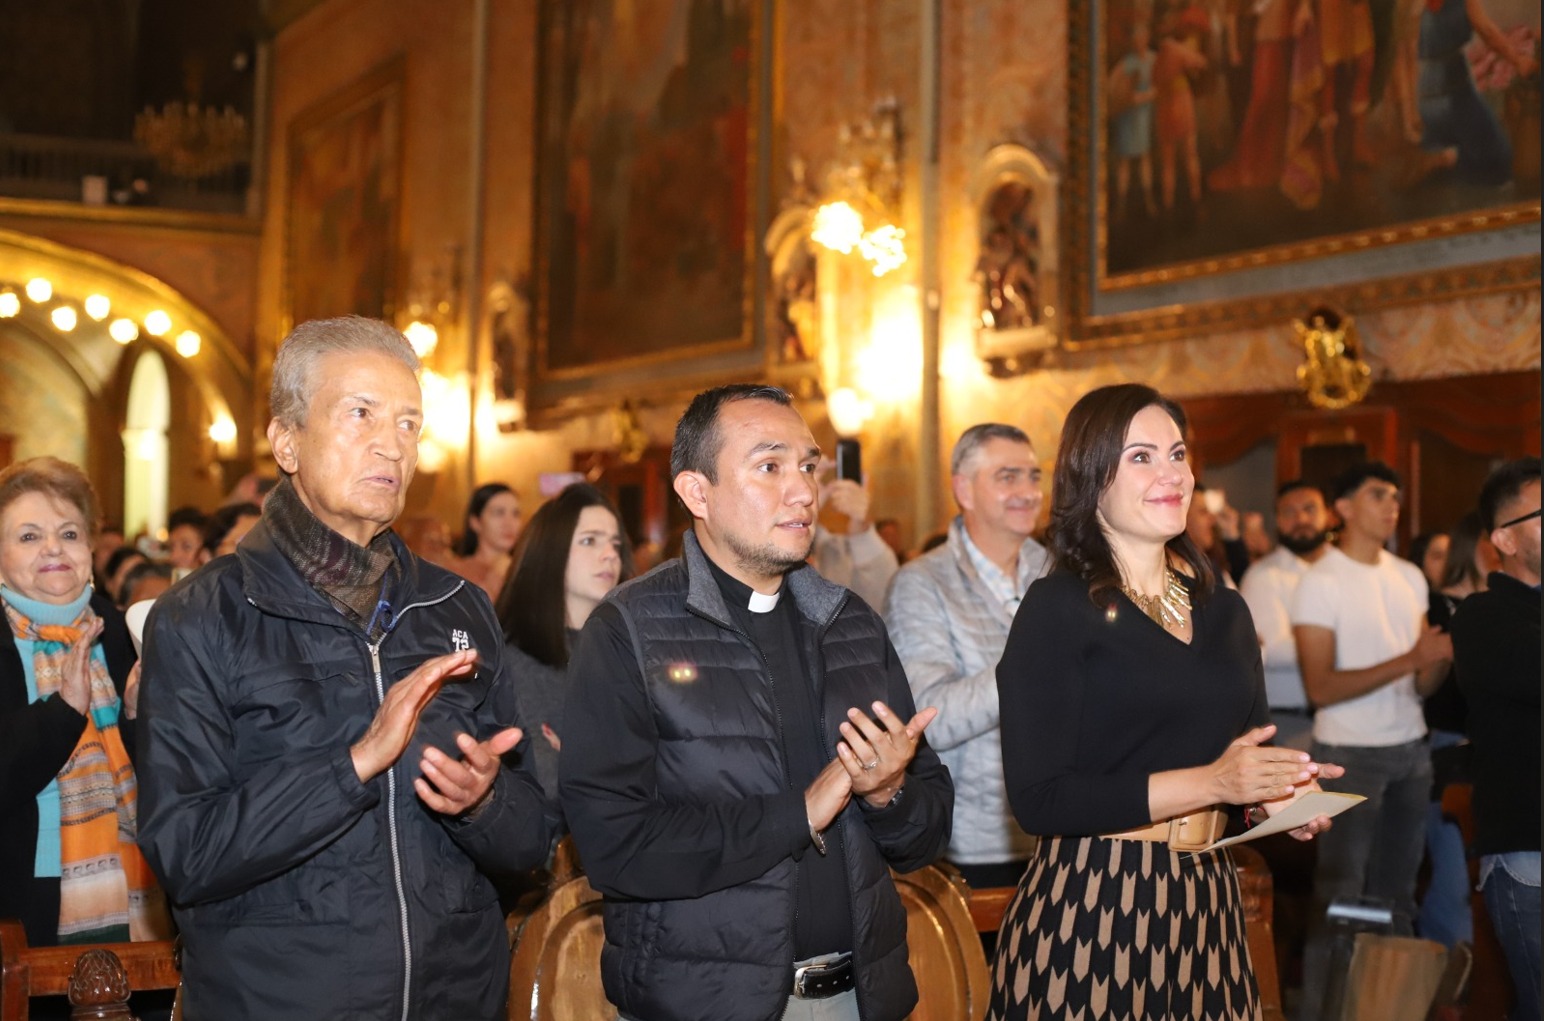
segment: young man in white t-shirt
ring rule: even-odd
[[[1266,690],[1272,722],[1277,728],[1273,741],[1278,746],[1308,750],[1312,739],[1313,710],[1303,687],[1291,617],[1291,602],[1301,579],[1329,550],[1329,513],[1322,490],[1300,478],[1278,487],[1275,512],[1279,547],[1254,563],[1244,576],[1239,589],[1249,607],[1262,650]]]
[[[1323,911],[1333,900],[1367,896],[1393,903],[1396,933],[1411,935],[1417,874],[1424,849],[1424,824],[1432,777],[1421,700],[1439,684],[1452,657],[1450,637],[1427,625],[1428,588],[1420,569],[1384,549],[1397,527],[1400,508],[1399,477],[1386,465],[1372,461],[1355,466],[1337,478],[1331,493],[1343,526],[1338,543],[1305,573],[1293,598],[1291,616],[1304,688],[1316,710],[1311,755],[1315,761],[1336,763],[1346,768],[1343,779],[1323,782],[1324,789],[1365,795],[1367,801],[1337,819],[1335,827],[1319,839],[1314,889],[1314,931],[1306,948],[1302,1018],[1307,1021],[1318,1017],[1327,981],[1329,947],[1323,927]]]

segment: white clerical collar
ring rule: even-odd
[[[781,588],[776,592],[769,594],[763,594],[752,589],[749,597],[748,608],[752,613],[766,613],[772,611],[778,604],[781,594]]]

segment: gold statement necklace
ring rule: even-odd
[[[1140,593],[1125,584],[1121,584],[1121,591],[1145,614],[1165,628],[1185,631],[1189,627],[1188,619],[1191,603],[1188,591],[1181,582],[1177,573],[1171,568],[1165,568],[1164,591],[1157,595],[1148,596]]]

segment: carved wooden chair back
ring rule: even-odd
[[[29,947],[20,922],[0,919],[0,1021],[28,1021],[31,1001],[35,997],[68,996],[72,1005],[72,1017],[78,1021],[131,1021],[128,1003],[130,992],[180,988],[179,954],[173,941]],[[180,1021],[180,1003],[174,1008],[173,1021]]]

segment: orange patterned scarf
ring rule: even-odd
[[[163,898],[136,843],[136,779],[117,725],[121,706],[100,647],[90,655],[90,708],[80,740],[57,778],[60,803],[60,913],[58,933],[60,943],[109,942],[166,938],[170,929]],[[6,600],[6,614],[16,639],[31,641],[38,699],[49,697],[59,691],[65,654],[96,618],[88,603],[71,625],[37,624]]]

